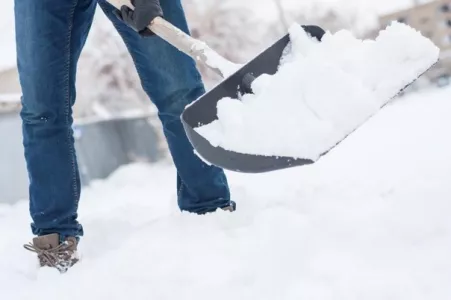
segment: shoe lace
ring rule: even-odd
[[[60,244],[56,247],[48,249],[42,249],[37,247],[31,243],[23,245],[25,249],[35,253],[48,264],[52,266],[53,267],[57,268],[60,260],[60,256],[64,254],[66,250],[75,244],[71,241],[64,241],[66,242]]]

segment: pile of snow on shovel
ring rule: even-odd
[[[253,94],[244,94],[241,99],[223,98],[217,103],[218,119],[209,124],[205,124],[194,129],[214,146],[219,146],[225,149],[248,154],[286,156],[316,160],[324,153],[332,148],[377,112],[403,89],[431,67],[438,60],[440,51],[435,44],[410,26],[393,21],[386,29],[380,31],[376,39],[357,39],[349,31],[343,30],[334,33],[326,32],[320,42],[308,35],[299,24],[294,24],[289,28],[290,41],[280,61],[279,69],[275,75],[265,74],[257,78],[252,85]]]

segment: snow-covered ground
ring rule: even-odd
[[[175,198],[175,170],[169,165],[131,165],[119,170],[106,181],[99,182],[84,191],[80,209],[81,220],[87,233],[80,246],[83,257],[81,262],[63,276],[51,269],[36,270],[34,256],[21,247],[30,240],[27,202],[23,201],[11,206],[0,205],[0,299],[44,299],[240,299],[403,300],[451,300],[451,136],[449,132],[451,125],[451,87],[404,97],[389,105],[337,148],[314,165],[264,174],[229,173],[233,197],[239,203],[236,213],[220,212],[203,216],[179,213]]]

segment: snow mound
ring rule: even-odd
[[[243,153],[264,155],[287,156],[316,160],[325,152],[329,150],[373,115],[402,89],[433,65],[439,58],[439,48],[417,31],[405,24],[395,22],[379,33],[375,40],[361,40],[354,37],[350,32],[342,30],[334,34],[327,32],[320,43],[312,38],[297,23],[290,27],[290,42],[281,60],[278,72],[273,75],[264,74],[255,80],[252,87],[254,94],[243,95],[241,100],[229,98],[221,99],[218,103],[218,120],[194,129],[213,145]]]
[[[254,300],[339,300],[451,300],[451,155],[451,117],[451,87],[440,91],[427,92],[402,99],[382,111],[332,153],[314,165],[275,172],[252,175],[237,173],[228,174],[233,199],[239,204],[235,213],[221,212],[201,216],[179,212],[176,203],[176,172],[172,166],[135,164],[123,168],[106,180],[98,182],[82,192],[79,216],[86,230],[80,245],[82,261],[63,275],[52,269],[38,269],[34,255],[21,247],[31,239],[28,202],[22,201],[12,206],[0,204],[0,274],[1,300],[89,299],[108,300],[182,299],[187,300]]]

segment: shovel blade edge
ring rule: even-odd
[[[227,150],[221,147],[216,147],[194,130],[197,127],[208,124],[217,119],[217,105],[218,101],[225,97],[237,98],[238,92],[241,88],[244,76],[249,73],[256,78],[263,74],[275,74],[278,68],[281,57],[283,53],[289,44],[290,39],[288,33],[271,46],[208,92],[202,96],[193,103],[187,106],[181,116],[183,126],[190,142],[199,156],[211,164],[224,169],[237,172],[248,173],[259,173],[273,171],[313,163],[313,161],[308,159],[299,159],[290,157],[276,156],[267,156],[241,153]],[[315,31],[310,34],[320,40],[324,32],[320,27],[312,26]],[[309,26],[304,28],[310,30]]]

